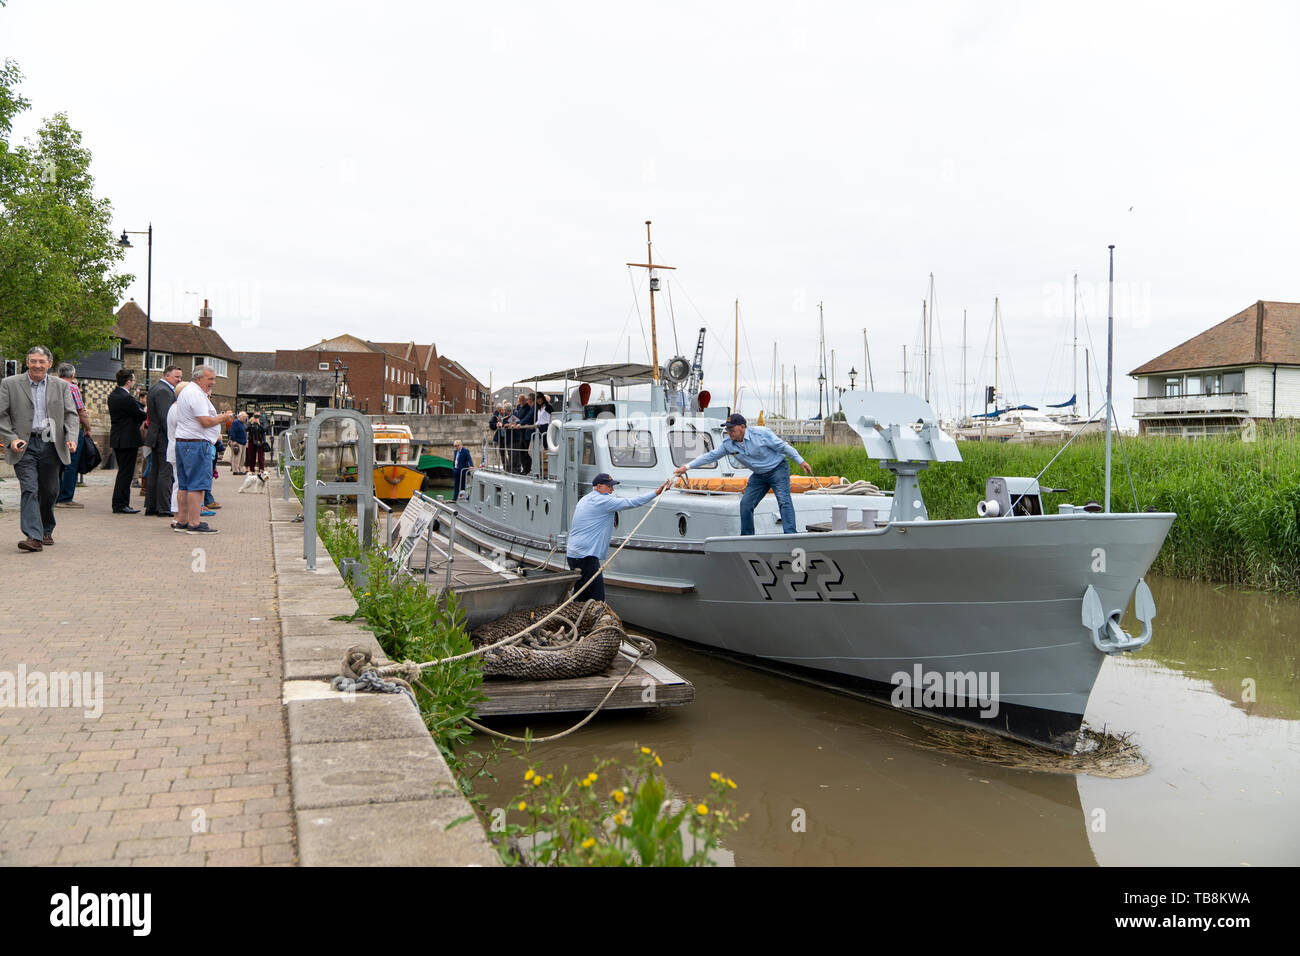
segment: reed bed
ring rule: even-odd
[[[1243,442],[1238,435],[1190,440],[1166,437],[1117,438],[1113,452],[1112,511],[1159,510],[1179,514],[1152,569],[1160,574],[1259,589],[1300,593],[1300,421],[1259,424],[1254,442]],[[971,441],[960,444],[963,462],[932,466],[919,479],[932,520],[972,517],[988,476],[1037,476],[1061,446]],[[1044,495],[1045,510],[1055,514],[1058,504],[1103,500],[1104,491],[1104,440],[1100,435],[1077,439],[1040,479],[1044,488],[1066,489]],[[805,445],[799,449],[819,475],[838,474],[851,480],[865,479],[892,490],[894,477],[869,458],[861,447]]]

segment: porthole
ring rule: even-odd
[[[678,527],[679,535],[683,537],[687,535],[687,516],[681,513],[678,517]]]
[[[549,499],[544,502],[544,513],[549,516]]]

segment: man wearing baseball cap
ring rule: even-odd
[[[599,473],[593,480],[593,490],[579,501],[574,512],[567,537],[566,556],[570,568],[582,572],[577,587],[581,591],[580,599],[605,600],[603,575],[598,571],[608,555],[614,524],[614,515],[618,511],[644,506],[669,487],[670,482],[666,481],[656,489],[634,498],[620,498],[613,495],[613,488],[618,482],[606,473]]]
[[[784,534],[797,534],[795,515],[790,493],[790,478],[787,457],[795,459],[806,474],[813,475],[813,470],[794,448],[765,426],[748,426],[745,417],[733,412],[723,424],[727,437],[714,449],[675,469],[674,475],[681,476],[690,469],[704,466],[729,454],[752,471],[740,503],[741,535],[755,534],[753,518],[754,509],[770,489],[777,499]]]

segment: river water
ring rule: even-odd
[[[596,756],[631,762],[636,745],[652,746],[662,758],[669,786],[682,800],[707,795],[711,770],[736,780],[736,809],[750,818],[727,842],[718,862],[739,865],[1300,865],[1300,600],[1153,577],[1158,614],[1154,639],[1141,653],[1105,660],[1085,718],[1095,727],[1133,735],[1150,770],[1124,779],[1015,769],[925,745],[934,739],[927,723],[909,714],[798,683],[661,639],[658,658],[696,684],[694,703],[653,713],[604,713],[569,739],[537,746],[528,759],[585,773]],[[523,764],[507,757],[497,768],[502,781],[484,789],[489,807],[502,806],[519,788]],[[531,723],[536,736],[559,731],[577,719],[569,715]],[[518,734],[524,724],[500,720],[493,726]]]

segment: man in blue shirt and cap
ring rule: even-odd
[[[607,473],[599,473],[593,480],[593,491],[579,500],[574,512],[567,537],[566,554],[569,567],[582,573],[576,589],[581,589],[591,582],[581,594],[582,599],[605,600],[603,574],[598,572],[608,555],[616,512],[646,505],[668,488],[671,482],[667,481],[654,490],[633,498],[620,498],[613,495],[613,487],[619,483]]]
[[[716,448],[675,469],[674,474],[679,477],[692,468],[701,467],[730,454],[751,471],[740,505],[741,535],[755,534],[753,518],[754,509],[770,489],[777,499],[784,534],[797,534],[795,515],[790,493],[790,481],[787,457],[795,459],[806,474],[813,475],[813,470],[794,448],[769,429],[761,426],[748,426],[745,418],[737,412],[729,416],[724,425],[727,438]]]

